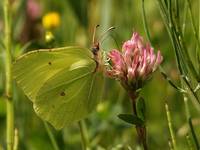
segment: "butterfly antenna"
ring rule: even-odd
[[[120,49],[119,45],[115,37],[111,34],[110,36],[111,38],[115,43],[118,49]],[[102,43],[106,40],[105,36],[101,42]],[[115,32],[114,31],[114,33],[115,33]]]
[[[93,37],[92,40],[94,45],[95,41],[96,32],[97,28],[101,25],[96,25],[95,29],[94,27]]]
[[[111,27],[109,28],[105,31],[105,32],[101,34],[98,40],[98,41],[104,37],[108,32],[114,30],[115,28],[116,27]]]
[[[119,44],[115,37],[111,34],[111,37],[114,41],[118,49],[120,49]],[[117,34],[114,30],[114,33],[117,37]]]

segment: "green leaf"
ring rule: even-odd
[[[14,72],[14,77],[18,84],[33,103],[34,109],[38,116],[52,124],[56,129],[60,129],[67,125],[80,120],[86,117],[89,113],[95,109],[97,104],[101,98],[103,86],[103,78],[102,74],[94,71],[96,67],[96,63],[92,57],[94,56],[89,49],[85,49],[76,47],[65,47],[56,49],[40,50],[34,51],[24,55],[17,60],[13,68]]]
[[[146,111],[145,102],[143,98],[141,97],[139,97],[136,101],[136,107],[137,115],[141,120],[145,121],[145,115]]]
[[[122,120],[128,123],[133,124],[137,126],[143,126],[144,125],[144,121],[139,118],[136,116],[132,114],[119,114],[118,117]]]

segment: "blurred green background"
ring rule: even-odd
[[[107,34],[104,38],[99,40],[101,50],[108,51],[114,48],[120,49],[123,42],[131,37],[133,31],[138,31],[146,40],[142,19],[142,12],[141,1],[137,0],[64,0],[12,0],[12,31],[13,43],[12,48],[13,56],[13,60],[21,54],[27,51],[40,48],[59,47],[73,45],[80,45],[86,47],[91,48],[92,44],[92,36],[94,27],[99,23],[100,27],[97,31],[97,37],[108,28],[112,26],[117,27],[114,31]],[[116,117],[121,113],[131,113],[131,108],[129,100],[126,93],[116,81],[108,79],[106,81],[104,95],[102,101],[98,106],[96,111],[89,116],[86,120],[90,142],[93,149],[104,150],[128,150],[129,145],[133,149],[137,148],[136,132],[134,127],[125,123]],[[158,70],[144,88],[141,95],[145,98],[147,113],[148,144],[150,150],[163,150],[168,149],[169,132],[166,119],[166,114],[164,106],[165,102],[168,102],[172,114],[173,124],[180,149],[185,150],[187,144],[185,130],[186,119],[183,98],[177,91],[173,89],[161,75]],[[16,85],[14,91],[15,109],[15,125],[19,132],[19,150],[51,150],[53,149],[43,123],[36,115],[33,110],[31,102]],[[160,49],[164,57],[163,68],[176,84],[180,84],[173,50],[166,30],[161,18],[156,1],[151,0],[145,1],[145,7],[147,14],[147,19],[152,39],[152,44],[156,50]],[[6,142],[5,138],[6,116],[6,109],[4,97],[5,72],[4,71],[4,47],[2,43],[4,39],[3,31],[4,27],[3,18],[3,10],[2,1],[0,1],[0,83],[0,150],[5,148]],[[60,131],[56,131],[52,128],[54,134],[61,150],[81,150],[81,139],[78,126],[75,122],[72,126],[69,126]],[[49,30],[53,33],[55,40],[52,45],[45,42],[45,32],[47,31],[42,24],[42,17],[50,12],[57,12],[60,17],[60,24]],[[198,1],[192,0],[193,12],[197,14]],[[193,49],[191,33],[187,33],[188,45]],[[199,115],[189,101],[193,117],[197,118]],[[198,125],[200,121],[197,120],[195,128],[199,133]],[[29,1],[33,1],[37,4],[32,5],[28,5]],[[190,22],[186,22],[187,29],[191,27]],[[38,7],[36,9],[30,7]]]

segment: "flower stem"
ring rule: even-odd
[[[19,136],[18,129],[15,129],[14,136],[14,141],[13,150],[18,150],[19,138]]]
[[[84,120],[80,121],[78,123],[81,135],[82,144],[82,148],[83,150],[87,150],[89,147],[89,142],[88,135],[86,127]]]
[[[13,150],[14,138],[14,105],[12,97],[12,70],[11,66],[12,62],[11,47],[11,29],[10,18],[11,20],[10,13],[11,15],[10,6],[9,0],[4,0],[4,13],[5,31],[5,68],[6,84],[5,93],[6,97],[7,117],[6,126],[7,146],[7,150]]]
[[[59,150],[59,148],[56,141],[54,136],[50,129],[48,124],[44,121],[44,125],[49,137],[51,142],[54,149],[55,150]]]
[[[174,150],[172,144],[171,140],[168,140],[169,149],[172,150]]]
[[[138,139],[139,139],[139,143],[141,143],[144,149],[144,150],[148,150],[146,135],[146,129],[145,125],[143,126],[137,126],[136,124],[136,128]],[[133,114],[137,116],[136,101],[138,96],[137,93],[133,92],[129,92],[129,95],[131,99]]]
[[[167,118],[168,124],[169,129],[171,138],[172,145],[174,150],[178,149],[177,148],[176,144],[175,135],[172,125],[171,115],[169,109],[168,105],[166,102],[165,106]]]

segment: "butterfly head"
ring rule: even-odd
[[[99,43],[95,43],[92,48],[92,52],[95,56],[98,55],[99,49]]]

